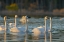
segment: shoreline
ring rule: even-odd
[[[8,11],[6,12],[0,12],[0,15],[3,16],[7,16],[14,17],[14,15],[18,15],[19,17],[27,15],[27,16],[34,17],[43,17],[47,16],[54,17],[64,17],[64,13],[62,13],[58,12],[60,13],[56,12],[57,13],[49,12],[24,12],[12,11],[13,12]]]

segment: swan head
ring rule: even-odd
[[[22,19],[21,17],[20,22],[22,22],[24,25],[26,22],[27,21],[28,22],[27,16],[22,16]]]

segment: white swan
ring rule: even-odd
[[[21,17],[20,22],[22,22],[22,24],[25,24],[26,23],[26,19],[27,17],[26,16],[22,16],[22,19]],[[27,21],[28,21],[28,20],[27,19]]]
[[[10,32],[16,33],[20,32],[16,26],[16,21],[17,15],[15,15],[15,23],[13,27],[11,29],[10,27]],[[10,25],[14,23],[9,23],[9,25]]]
[[[15,14],[15,23],[9,23],[9,24],[11,28],[10,29],[10,33],[14,35],[20,35],[18,34],[22,35],[25,35],[25,27],[17,27],[16,24],[16,20],[17,16]],[[12,26],[13,25],[15,26]]]
[[[0,33],[5,33],[6,31],[6,17],[5,15],[4,20],[5,25],[0,25]]]
[[[48,28],[46,23],[47,17],[46,15],[45,20],[45,26],[42,27],[42,26],[34,28],[32,31],[33,32],[33,36],[38,37],[37,39],[42,37],[43,39],[45,37],[45,42],[48,41],[46,39],[48,39],[46,38],[50,36],[50,40],[51,38],[51,27],[52,29],[51,22],[51,17],[50,20],[50,28]]]
[[[15,33],[20,32],[16,26],[15,28],[15,23],[9,23],[10,31],[11,32]]]
[[[38,37],[43,36],[44,38],[45,34],[45,27],[41,26],[39,27],[37,27],[32,30],[34,36],[40,36]],[[49,37],[49,32],[48,32],[50,28],[49,29],[48,27],[46,32]]]

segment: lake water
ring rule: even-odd
[[[63,34],[64,36],[63,32],[64,34],[64,18],[62,17],[53,17],[52,20],[52,30],[55,32],[52,32],[52,42],[60,42],[64,41],[63,38],[64,40],[63,36],[64,38]],[[29,31],[30,31],[34,28],[41,26],[42,26],[46,25],[44,23],[44,18],[36,18],[32,17],[28,19],[30,21],[27,23],[28,27]],[[7,34],[7,42],[25,42],[25,35],[18,33],[12,33],[17,35]],[[44,39],[40,38],[42,39],[35,39],[32,37],[29,37],[33,39],[26,39],[26,42],[45,42]],[[17,27],[25,27],[26,29],[26,25],[21,23],[20,20],[22,18],[17,18]],[[9,28],[9,23],[14,23],[14,18],[9,18],[11,19],[7,19],[7,27],[9,30],[10,26]],[[0,42],[4,42],[4,34],[0,34]],[[48,18],[47,23],[47,27],[49,28],[50,27],[49,23],[50,25],[50,20]],[[3,19],[0,19],[0,25],[3,25],[4,23]],[[47,42],[50,42],[50,39],[48,37]]]

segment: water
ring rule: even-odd
[[[64,19],[60,17],[59,18],[56,18],[54,17],[54,18],[52,18],[52,29],[54,32],[52,32],[52,37],[53,39],[52,39],[52,42],[60,42],[63,41],[63,38],[62,38],[64,34],[63,33],[64,33]],[[12,33],[11,33],[8,31],[9,32],[7,35],[7,40],[8,42],[24,42],[25,41],[25,35],[23,33],[13,33],[13,36]],[[44,24],[44,18],[33,18],[33,17],[28,19],[30,21],[28,22],[28,27],[30,32],[31,32],[32,29],[40,26],[44,26],[45,24]],[[29,36],[31,38],[27,39],[28,42],[44,42],[44,39],[42,38],[41,39],[37,39],[36,40],[33,37]],[[26,25],[25,24],[23,24],[20,22],[20,18],[17,18],[17,26],[18,28],[23,27],[26,28]],[[14,23],[14,18],[7,19],[7,28],[10,29],[9,25],[8,25],[9,23]],[[1,42],[4,42],[4,34],[0,34],[0,40]],[[49,19],[47,20],[47,26],[49,28],[50,26],[49,24],[50,24]],[[3,19],[1,19],[1,21],[0,21],[0,25],[3,25],[4,23]],[[47,42],[49,42],[49,38],[47,39]],[[37,38],[35,37],[35,38]],[[10,33],[10,34],[9,33]]]

